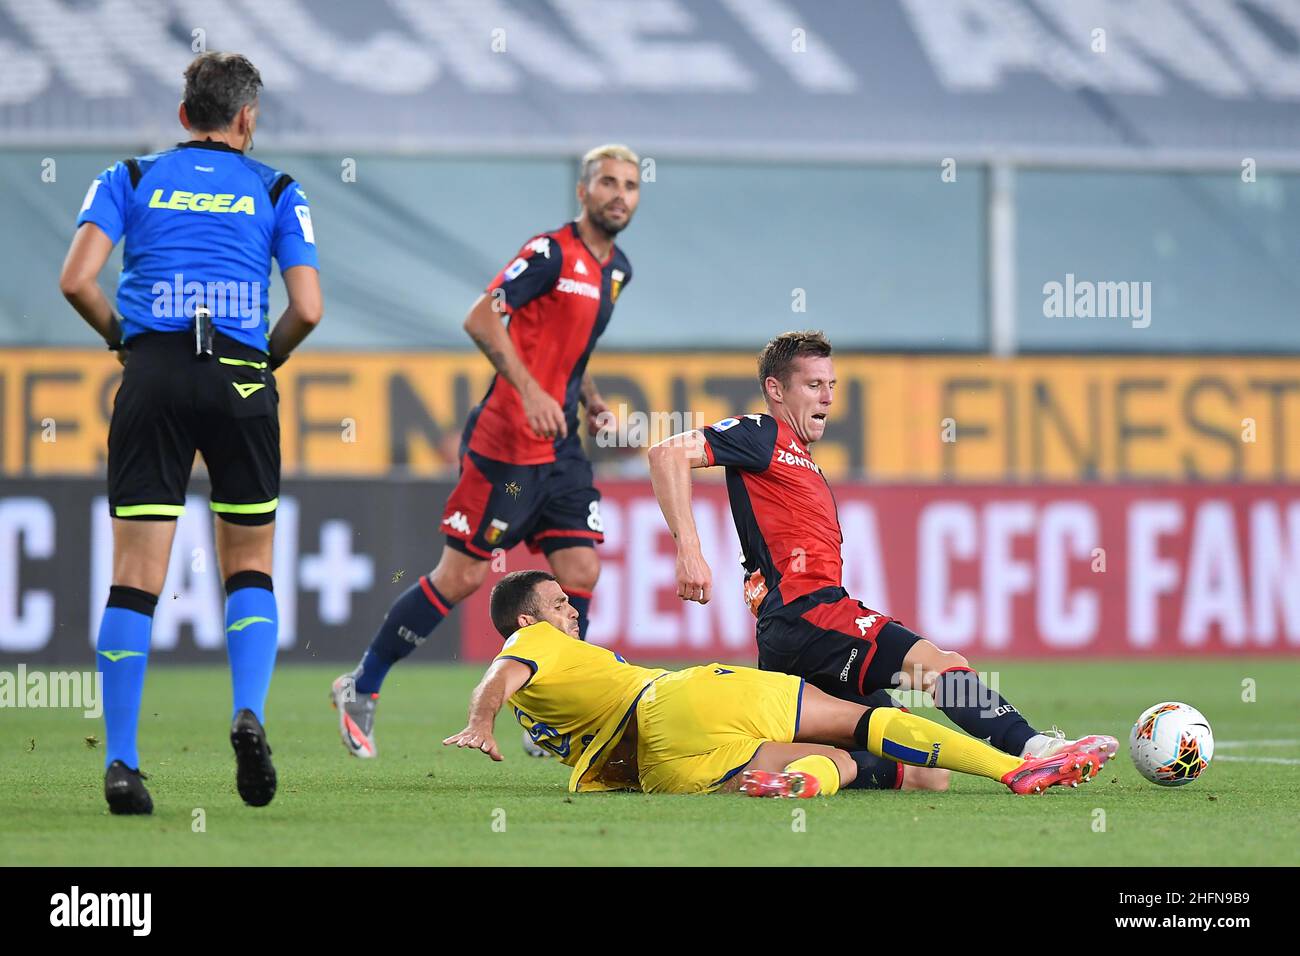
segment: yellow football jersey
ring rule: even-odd
[[[528,682],[508,700],[518,719],[537,744],[552,752],[573,769],[569,783],[570,792],[615,789],[600,779],[600,771],[622,735],[634,707],[645,688],[668,671],[631,665],[608,649],[574,639],[547,622],[540,622],[520,629],[506,641],[496,659],[512,659],[528,665],[533,673]]]

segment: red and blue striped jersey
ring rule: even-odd
[[[526,465],[548,463],[562,455],[581,454],[578,426],[578,405],[581,383],[592,351],[609,322],[615,302],[633,274],[628,259],[615,244],[605,260],[598,260],[582,239],[574,221],[556,230],[532,237],[486,289],[508,316],[507,330],[516,351],[538,384],[563,407],[568,429],[567,438],[539,439],[528,425],[519,392],[499,374],[495,376],[485,396],[469,416],[463,439],[468,449],[495,460]]]
[[[761,570],[769,592],[763,612],[825,587],[842,586],[842,532],[832,491],[806,446],[787,424],[765,414],[751,414],[724,419],[703,429],[706,455],[710,465],[724,465],[731,510],[742,547],[745,571]]]

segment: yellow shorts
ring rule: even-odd
[[[714,791],[752,759],[759,746],[766,741],[791,742],[798,727],[804,680],[790,675],[716,663],[671,673],[655,681],[641,698],[637,710],[638,743],[637,750],[641,790],[647,793],[705,793]]]

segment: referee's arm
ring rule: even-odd
[[[320,322],[323,312],[323,304],[318,271],[313,266],[299,265],[284,270],[283,278],[289,303],[272,330],[268,348],[272,368],[278,367]]]
[[[112,307],[98,284],[98,278],[112,251],[114,243],[98,225],[88,222],[77,229],[61,272],[60,289],[65,298],[110,346],[120,344],[121,330]],[[124,358],[119,351],[119,361]]]

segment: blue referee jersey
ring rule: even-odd
[[[267,313],[272,257],[283,271],[299,264],[319,268],[310,211],[305,193],[292,178],[222,143],[196,140],[159,153],[118,162],[91,182],[76,224],[94,222],[115,243],[125,235],[123,266],[116,297],[125,341],[145,331],[186,331],[191,329],[196,306],[207,305],[217,330],[265,353],[270,334]]]

